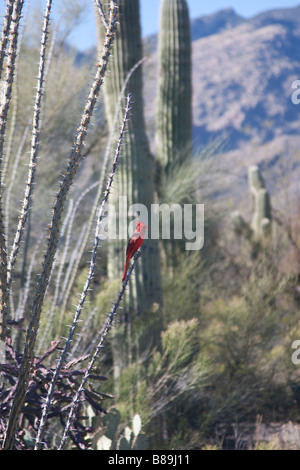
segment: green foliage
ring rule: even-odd
[[[286,367],[283,352],[290,328],[290,324],[282,321],[283,317],[283,297],[289,280],[272,269],[272,263],[266,258],[254,267],[249,280],[243,286],[241,296],[232,296],[229,301],[218,297],[206,306],[204,314],[210,319],[204,332],[203,339],[207,345],[207,352],[214,365],[214,372],[210,378],[210,383],[213,390],[209,397],[210,403],[206,424],[210,428],[220,422],[224,424],[236,421],[253,420],[257,413],[263,412],[266,419],[279,413],[282,405],[281,399],[286,405],[289,401],[286,386]]]
[[[202,409],[201,401],[208,382],[207,381],[210,371],[210,362],[206,354],[201,349],[198,320],[194,318],[187,321],[182,320],[171,323],[162,334],[162,350],[153,355],[148,371],[149,391],[151,398],[152,420],[153,438],[160,448],[176,446],[185,439],[195,440],[195,433],[199,443],[199,426],[200,414],[195,413],[195,409]],[[164,423],[162,428],[159,422]]]
[[[254,449],[255,450],[270,451],[279,449],[277,447],[277,446],[276,442],[271,441],[269,442],[261,442],[256,445]]]
[[[175,443],[180,436],[191,434],[192,437],[196,430],[190,430],[187,415],[192,415],[195,401],[200,390],[204,390],[209,369],[209,363],[204,354],[200,352],[199,323],[195,318],[187,321],[182,320],[171,323],[166,330],[162,333],[161,350],[153,352],[144,363],[136,362],[123,370],[118,383],[119,384],[117,405],[122,417],[122,422],[128,421],[133,414],[138,412],[145,424],[146,434],[154,445],[162,448],[162,441],[158,444],[161,439],[161,419],[166,419],[166,426]],[[180,409],[181,418],[176,425],[174,421],[176,413]]]
[[[207,444],[203,446],[201,450],[206,450],[210,451],[219,450],[218,446],[215,444]]]
[[[188,319],[199,317],[200,302],[202,290],[206,279],[206,269],[204,259],[199,252],[185,252],[183,253],[177,252],[177,260],[176,267],[174,267],[172,276],[169,275],[168,270],[164,268],[162,281],[164,296],[164,323],[166,326],[175,319],[179,320],[183,318]]]
[[[193,358],[199,351],[198,324],[197,319],[192,319],[188,321],[183,321],[183,320],[172,323],[162,335],[162,353],[160,362],[160,366],[162,369],[167,368],[170,373],[174,375],[184,368],[191,365]]]
[[[134,413],[139,413],[144,423],[149,423],[150,408],[151,406],[148,394],[147,372],[145,366],[135,362],[122,371],[118,385],[118,390],[119,394],[118,405],[123,420],[129,420]]]

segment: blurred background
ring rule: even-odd
[[[118,189],[134,203],[136,195],[147,203],[200,203],[205,205],[205,238],[203,250],[187,253],[180,242],[146,244],[119,323],[102,355],[99,368],[109,379],[97,389],[109,413],[104,417],[89,406],[83,409],[94,432],[83,433],[87,447],[103,448],[110,439],[110,449],[126,444],[157,449],[300,449],[300,364],[292,359],[295,341],[300,340],[300,201],[299,197],[300,167],[300,92],[300,3],[286,0],[254,1],[134,0],[135,11],[125,9],[120,20],[120,31],[88,135],[76,181],[68,196],[64,231],[61,236],[58,259],[47,295],[38,338],[37,355],[53,340],[67,335],[67,324],[72,321],[73,300],[85,280],[97,205],[101,202],[104,177],[109,172],[106,157],[111,157],[113,148],[107,153],[110,137],[115,141],[118,130],[111,125],[119,99],[122,85],[131,73],[126,89],[134,94],[131,119],[118,177]],[[11,308],[16,318],[28,317],[53,200],[66,164],[102,45],[103,28],[95,14],[92,0],[59,0],[53,7],[41,128],[38,173],[29,225],[16,269]],[[8,246],[12,243],[27,174],[26,166],[30,145],[28,136],[38,65],[43,1],[25,2],[12,103],[9,117],[3,174],[6,178],[4,194]],[[72,350],[75,356],[89,354],[112,301],[118,294],[126,246],[111,247],[103,243],[81,334]],[[128,441],[125,431],[137,414],[140,420],[137,433]],[[160,14],[161,5],[180,4],[173,24],[169,9]],[[143,56],[147,60],[132,74],[132,68]],[[57,422],[48,432],[55,442]],[[16,344],[22,345],[22,333],[15,333]],[[0,18],[4,16],[5,2],[0,1]]]

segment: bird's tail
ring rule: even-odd
[[[126,261],[124,269],[122,278],[122,282],[124,282],[126,278],[129,264],[130,260],[130,258],[127,258]]]

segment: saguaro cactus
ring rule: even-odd
[[[191,71],[191,46],[189,13],[186,0],[162,0],[160,14],[160,26],[158,51],[159,55],[159,80],[157,100],[156,125],[156,148],[157,156],[163,167],[171,163],[178,154],[185,151],[192,145],[192,119],[191,98],[192,94]]]
[[[244,236],[251,242],[258,243],[265,239],[271,233],[271,219],[272,221],[271,208],[269,194],[265,187],[265,183],[257,165],[254,165],[248,168],[248,178],[250,190],[253,196],[253,213],[251,225],[245,221],[238,211],[234,212],[232,215],[232,221],[236,231]]]
[[[114,206],[117,215],[124,211],[119,198],[122,195],[122,201],[126,200],[128,208],[134,204],[143,204],[148,210],[149,217],[151,205],[154,201],[154,159],[151,154],[145,128],[143,109],[142,82],[142,70],[139,66],[132,75],[125,90],[125,94],[132,93],[132,110],[122,151],[122,160],[119,168],[118,181],[111,202]],[[120,374],[116,369],[123,368],[132,352],[128,353],[130,347],[128,343],[134,342],[130,336],[132,331],[130,318],[132,312],[142,315],[161,303],[160,263],[157,239],[152,241],[149,237],[143,245],[141,261],[137,268],[135,278],[131,281],[128,295],[125,304],[124,316],[120,316],[120,325],[115,330],[114,361],[116,377]],[[111,77],[104,85],[104,100],[107,119],[110,131],[113,130],[114,115],[123,85],[130,71],[142,57],[142,48],[139,5],[139,0],[121,0],[119,6],[119,22],[112,60],[110,64]],[[108,275],[111,280],[121,280],[122,272],[124,267],[127,238],[126,234],[126,239],[110,240],[108,258]],[[159,338],[160,324],[158,311],[151,316],[159,323],[149,328],[149,315],[145,315],[141,323],[147,331],[148,338],[143,338],[149,343],[155,344]],[[102,26],[99,18],[98,29],[99,36],[101,39]],[[148,220],[141,220],[150,226],[150,216]],[[123,214],[127,223],[127,214]],[[132,214],[135,218],[138,214]]]
[[[251,193],[253,194],[254,204],[254,212],[252,222],[252,228],[256,240],[260,239],[265,235],[266,235],[270,232],[271,224],[271,209],[270,204],[269,195],[265,187],[264,181],[258,167],[256,166],[251,166],[249,169],[249,181]]]

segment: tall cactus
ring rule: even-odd
[[[132,93],[132,112],[128,123],[126,139],[122,151],[122,161],[119,169],[118,180],[111,202],[119,215],[123,208],[119,206],[119,196],[127,196],[127,206],[138,203],[145,205],[150,215],[151,205],[154,201],[154,159],[151,154],[145,128],[142,89],[142,70],[139,66],[132,75],[125,90],[125,94]],[[126,340],[132,343],[132,338],[127,338],[131,330],[129,311],[142,315],[146,312],[161,304],[160,262],[157,240],[152,240],[148,238],[143,245],[141,261],[137,267],[135,277],[131,282],[125,306],[124,316],[120,316],[120,325],[115,329],[114,360],[116,376],[120,375],[116,371],[124,367],[127,361]],[[130,71],[142,57],[142,48],[139,0],[121,0],[119,7],[119,23],[110,66],[111,74],[104,87],[104,101],[109,130],[113,130],[114,116],[122,87]],[[121,280],[122,272],[124,265],[127,239],[110,240],[108,258],[108,273],[110,280]],[[148,337],[144,340],[154,345],[158,340],[161,327],[159,309],[157,313],[145,316],[140,323],[145,325]],[[98,32],[101,39],[102,26],[99,19]],[[155,321],[149,330],[149,321]],[[142,221],[150,226],[150,217],[148,221]]]
[[[159,80],[157,100],[156,123],[156,150],[158,159],[163,167],[171,164],[175,157],[182,152],[186,152],[192,142],[192,111],[191,104],[192,90],[191,67],[191,45],[189,13],[186,0],[161,0],[160,26],[158,52],[159,56]]]
[[[254,212],[252,222],[252,229],[254,233],[256,241],[260,239],[264,236],[269,234],[271,226],[271,209],[269,195],[265,187],[264,181],[258,167],[254,165],[249,168],[249,181],[251,193],[253,194],[254,204]]]
[[[234,212],[232,215],[232,221],[236,231],[244,236],[250,241],[258,244],[269,237],[271,230],[271,220],[272,222],[271,207],[269,194],[265,187],[265,183],[258,167],[259,166],[253,165],[249,167],[248,174],[248,178],[250,190],[253,197],[253,213],[251,225],[245,221],[238,211]]]

